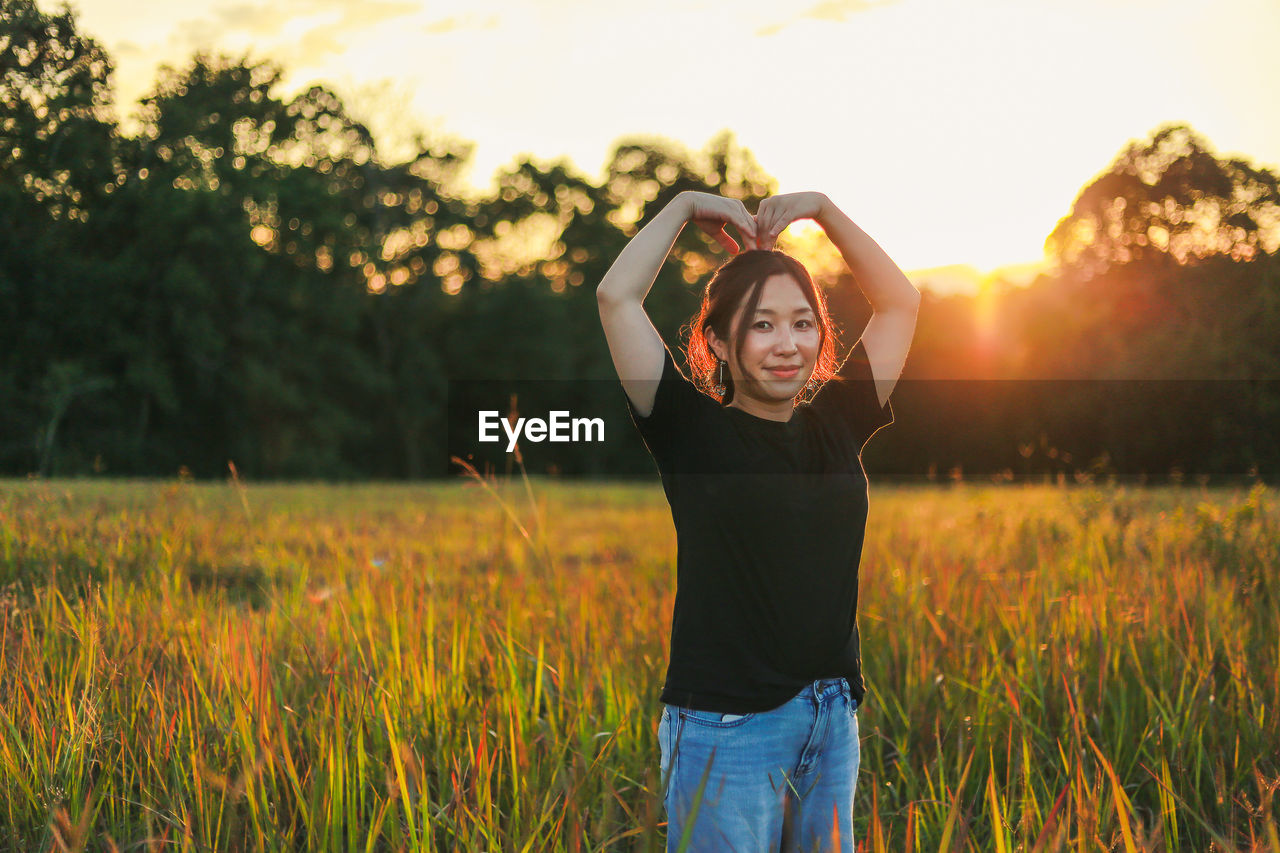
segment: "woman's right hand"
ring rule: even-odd
[[[723,227],[731,222],[738,231],[747,249],[754,250],[757,246],[755,217],[749,213],[741,200],[695,191],[686,191],[680,195],[686,201],[687,219],[713,238],[733,254],[737,254],[740,250],[738,245]]]

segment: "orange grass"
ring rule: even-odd
[[[428,851],[664,850],[657,736],[674,582],[675,535],[660,487],[469,479],[441,485],[248,486],[230,482],[0,481],[0,850]],[[1273,491],[974,485],[939,487],[873,485],[859,604],[868,695],[859,713],[863,741],[854,830],[859,851],[1279,851],[1280,711],[1280,516]]]

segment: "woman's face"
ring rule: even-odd
[[[736,389],[735,396],[747,395],[766,405],[777,405],[784,401],[790,402],[801,392],[814,370],[820,345],[820,331],[817,319],[800,286],[790,274],[778,273],[765,280],[754,318],[744,318],[745,300],[734,320],[734,327],[743,340],[740,362],[727,343],[717,346],[718,353],[729,365]],[[780,372],[777,368],[789,368]]]

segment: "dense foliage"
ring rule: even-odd
[[[647,137],[619,142],[600,183],[559,164],[524,161],[500,174],[493,197],[471,198],[457,188],[468,147],[452,141],[425,142],[404,162],[385,162],[370,132],[326,86],[315,86],[286,101],[276,94],[282,71],[272,64],[197,55],[185,70],[168,69],[139,106],[140,131],[126,136],[111,116],[111,58],[78,28],[71,12],[43,13],[29,0],[0,0],[0,474],[226,476],[230,463],[254,478],[419,478],[460,471],[447,460],[475,416],[449,408],[464,380],[526,378],[554,382],[580,408],[606,406],[626,439],[529,457],[534,470],[592,474],[653,473],[639,440],[631,432],[598,317],[593,290],[632,234],[682,189],[739,196],[753,209],[776,184],[726,133],[695,154]],[[1011,476],[1280,472],[1280,389],[1257,381],[1280,379],[1280,276],[1276,252],[1277,175],[1236,160],[1220,161],[1188,127],[1171,124],[1127,151],[1083,192],[1046,244],[1058,268],[1027,286],[976,297],[925,295],[915,342],[894,401],[899,421],[876,445],[879,470],[942,476],[951,469]],[[686,228],[645,303],[656,326],[672,346],[724,251],[696,229]],[[1163,382],[1144,389],[1166,414],[1160,425],[1087,408],[1115,394],[1117,379],[1167,380],[1197,377],[1234,382],[1186,389],[1171,399]],[[994,406],[966,379],[1063,380],[1092,381],[1061,401],[1078,422],[1031,404],[1043,389],[1021,384],[1011,402]],[[870,312],[850,274],[819,273],[850,346]],[[1122,406],[1145,415],[1150,407],[1139,395]],[[970,424],[968,438],[937,425]],[[1026,417],[989,421],[1007,408]]]

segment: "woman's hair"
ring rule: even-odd
[[[746,328],[736,329],[736,338],[729,326],[744,300],[743,326],[750,327],[746,320],[754,316],[765,280],[779,273],[790,275],[799,285],[815,315],[820,332],[818,357],[812,375],[818,387],[835,373],[837,367],[835,334],[823,292],[815,286],[806,268],[796,259],[776,249],[741,251],[718,268],[706,286],[699,313],[685,325],[691,330],[685,356],[693,374],[692,381],[708,394],[726,404],[733,399],[735,390],[732,378],[727,371],[724,378],[725,394],[721,398],[712,391],[718,376],[718,359],[705,335],[707,327],[731,347],[735,356],[740,360]]]

